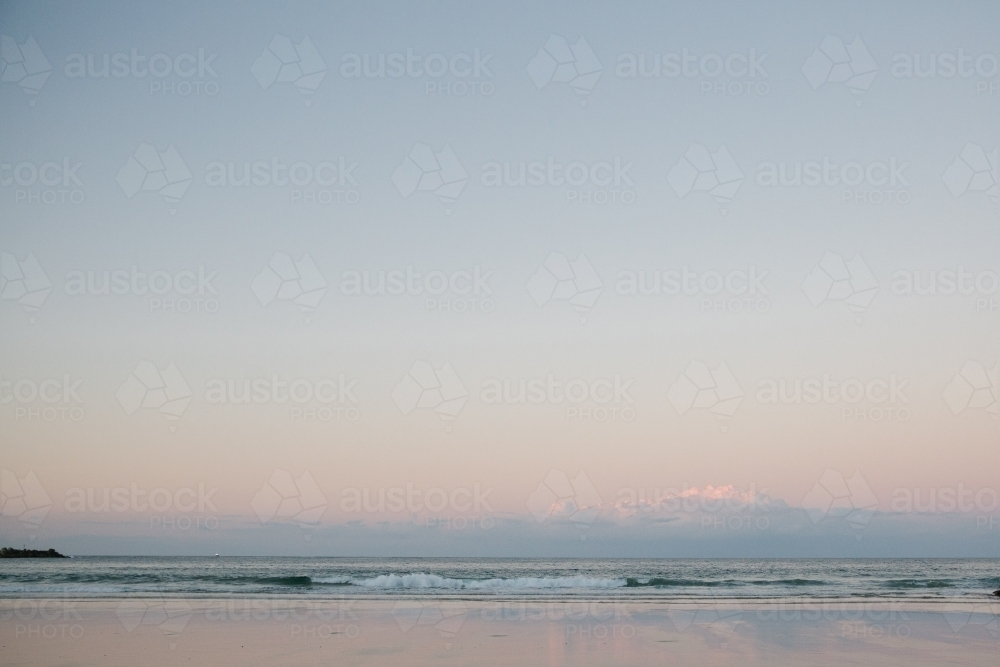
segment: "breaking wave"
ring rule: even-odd
[[[423,573],[411,574],[387,574],[365,579],[355,579],[348,581],[352,585],[377,589],[434,589],[457,590],[514,590],[537,589],[606,589],[623,587],[627,584],[625,579],[613,579],[578,576],[566,577],[533,577],[474,579],[464,579],[444,577],[439,575]],[[317,579],[317,583],[333,583],[333,580]]]

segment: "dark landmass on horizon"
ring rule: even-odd
[[[51,548],[46,550],[17,549],[6,547],[0,550],[0,558],[43,558],[47,557],[56,558],[69,558]]]

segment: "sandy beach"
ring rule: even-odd
[[[330,664],[416,666],[431,665],[834,665],[857,664],[900,665],[992,665],[999,647],[1000,603],[940,603],[888,602],[866,603],[836,601],[741,603],[723,601],[676,604],[649,601],[525,600],[486,601],[457,599],[325,600],[129,598],[95,600],[25,599],[0,601],[0,644],[5,664],[45,666],[80,665],[164,665],[221,666]]]

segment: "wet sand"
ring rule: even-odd
[[[0,600],[0,653],[3,665],[100,665],[104,666],[181,665],[201,666],[390,665],[396,667],[442,665],[733,665],[750,666],[801,665],[995,665],[1000,647],[1000,603],[990,601],[953,603],[825,602],[737,603],[726,601],[679,604],[647,601],[483,600],[329,600],[325,601],[166,599]]]

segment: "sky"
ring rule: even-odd
[[[1000,9],[984,3],[591,3],[337,3],[177,3],[139,8],[126,3],[5,2],[0,7],[3,71],[0,84],[0,414],[1,542],[55,545],[78,554],[701,556],[1000,556],[998,389],[1000,283],[996,114],[1000,99],[995,29]]]

